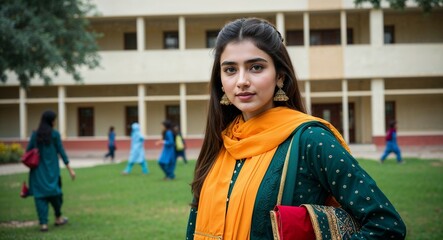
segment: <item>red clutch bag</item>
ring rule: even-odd
[[[274,239],[291,239],[316,240],[309,214],[306,208],[302,206],[298,207],[293,206],[289,206],[277,205],[271,213],[271,221],[274,235]]]
[[[23,164],[32,169],[32,168],[36,168],[38,166],[40,157],[39,153],[38,148],[33,148],[25,153],[22,157],[21,160]]]

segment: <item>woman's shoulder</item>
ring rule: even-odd
[[[54,129],[53,128],[51,133],[52,137],[60,137],[60,135],[59,131],[58,131]]]
[[[166,133],[170,135],[174,135],[174,132],[171,130],[167,130]]]
[[[303,140],[307,141],[320,142],[322,141],[335,139],[335,136],[325,127],[327,126],[323,127],[317,125],[313,126],[310,126],[305,129],[301,134],[300,138]]]

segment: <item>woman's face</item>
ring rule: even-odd
[[[221,82],[224,90],[227,96],[234,106],[236,106],[242,113],[245,121],[261,113],[274,107],[273,99],[274,91],[277,81],[277,76],[272,58],[265,52],[256,47],[251,41],[247,40],[229,43],[221,55],[220,61],[221,65]]]

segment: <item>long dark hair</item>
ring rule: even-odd
[[[162,132],[162,137],[164,141],[166,137],[166,133],[169,129],[173,134],[175,137],[175,134],[172,128],[173,126],[172,122],[171,121],[167,119],[168,120],[163,121],[162,123],[165,128]]]
[[[48,144],[51,142],[51,138],[54,121],[56,118],[56,113],[50,110],[47,110],[42,114],[39,126],[37,130],[37,142],[39,143]]]
[[[215,54],[210,83],[210,96],[208,112],[205,135],[202,148],[198,157],[194,173],[194,179],[191,185],[193,194],[195,199],[194,206],[198,204],[201,189],[204,181],[218,155],[223,143],[221,132],[242,112],[233,105],[225,106],[220,106],[220,101],[223,94],[221,80],[221,73],[220,58],[226,46],[232,42],[239,42],[245,40],[251,41],[256,47],[265,52],[273,59],[277,75],[283,76],[284,85],[283,89],[289,98],[287,102],[274,102],[274,106],[283,106],[303,112],[305,112],[292,63],[282,39],[281,35],[272,24],[265,20],[256,18],[245,18],[238,19],[225,25],[218,35],[215,48]],[[275,91],[279,90],[276,87]]]

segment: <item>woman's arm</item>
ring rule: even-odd
[[[357,239],[404,239],[406,234],[406,227],[398,213],[394,207],[367,172],[361,168],[356,160],[344,149],[330,132],[319,127],[315,127],[302,133],[306,139],[306,154],[308,165],[324,190],[331,193],[347,212],[351,214],[362,226],[359,232],[358,232],[351,237]]]
[[[59,132],[54,130],[53,133],[54,139],[54,143],[57,153],[58,154],[60,155],[65,165],[67,165],[69,164],[69,160],[63,146]]]
[[[26,149],[26,152],[36,147],[37,147],[36,142],[36,132],[34,131],[31,135],[31,136]]]

